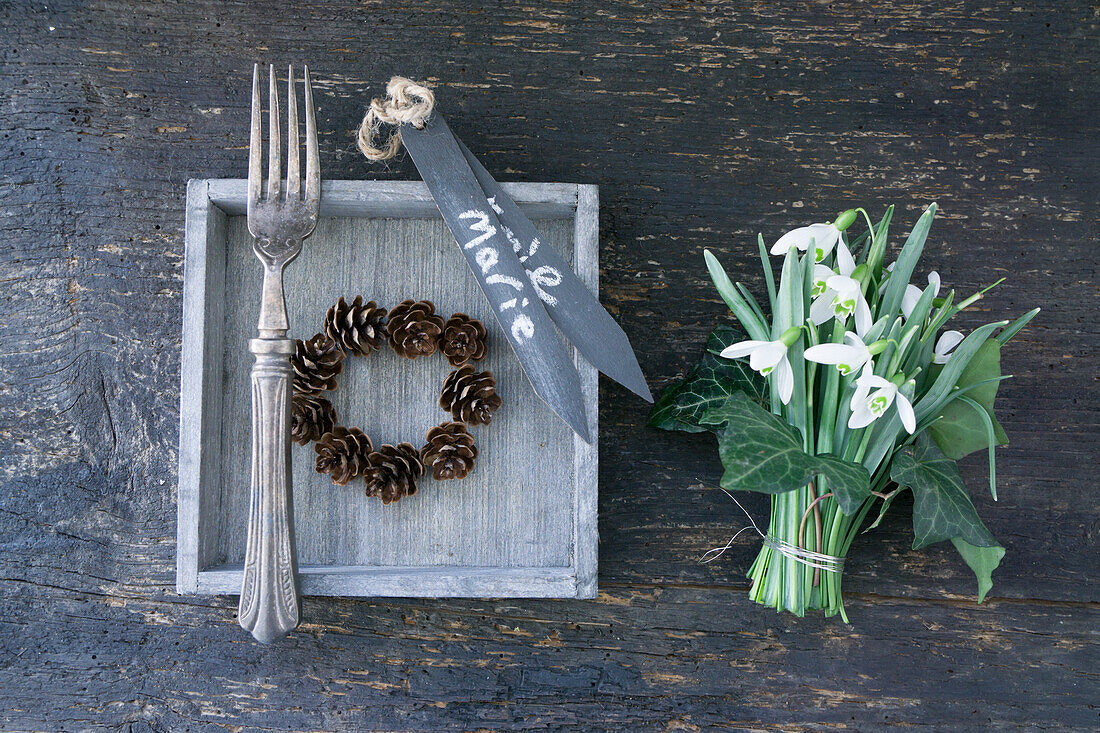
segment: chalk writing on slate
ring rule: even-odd
[[[505,235],[526,272],[533,289],[546,306],[550,317],[565,336],[591,364],[600,371],[645,399],[652,402],[652,396],[626,334],[602,306],[595,295],[579,279],[556,250],[550,247],[540,247],[538,232],[533,224],[462,142],[455,138],[466,160],[503,227]]]
[[[408,124],[401,125],[402,140],[430,191],[443,218],[460,246],[470,268],[502,327],[536,393],[556,413],[587,443],[590,438],[578,374],[525,270],[493,209],[454,137],[440,115],[434,113],[420,129]],[[548,272],[543,272],[547,283],[552,279]]]
[[[475,260],[487,285],[504,285],[514,289],[514,297],[502,301],[499,306],[499,313],[506,314],[505,319],[510,321],[509,331],[516,343],[521,345],[536,334],[533,319],[524,311],[530,304],[530,299],[524,295],[526,288],[524,282],[510,276],[496,271],[500,261],[500,256],[492,241],[497,229],[490,223],[488,213],[482,210],[470,210],[459,214],[459,220],[466,220],[469,227],[477,236],[462,246],[468,250],[473,249]]]

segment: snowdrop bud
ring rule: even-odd
[[[834,225],[838,230],[843,231],[847,229],[857,218],[857,211],[852,208],[841,213],[834,222]]]
[[[800,325],[786,329],[780,337],[779,340],[788,348],[801,338],[802,328]]]
[[[861,286],[865,287],[870,278],[870,270],[865,262],[856,267],[850,276],[851,278],[860,282]]]

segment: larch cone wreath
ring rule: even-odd
[[[471,363],[487,358],[488,334],[484,324],[464,313],[455,313],[446,319],[436,313],[432,301],[407,299],[388,311],[375,301],[356,296],[349,301],[342,297],[325,312],[321,331],[307,341],[298,340],[292,360],[293,378],[291,438],[300,445],[314,444],[316,472],[329,475],[334,485],[343,486],[362,478],[366,497],[377,497],[386,505],[417,494],[419,480],[429,473],[435,481],[462,480],[473,470],[479,451],[469,426],[488,425],[503,402],[497,393],[495,379],[490,371],[475,371]],[[428,430],[421,449],[408,442],[386,443],[375,449],[371,438],[360,428],[340,425],[335,407],[325,394],[338,388],[337,378],[351,357],[376,357],[386,342],[406,363],[440,352],[455,369],[446,377],[437,402],[453,419]]]

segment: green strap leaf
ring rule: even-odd
[[[933,202],[926,210],[915,225],[899,254],[892,271],[878,309],[879,314],[891,314],[900,312],[904,292],[911,279],[912,274],[921,255],[937,206]]]
[[[967,493],[955,462],[945,456],[933,442],[921,434],[914,443],[896,452],[891,462],[890,476],[899,486],[909,488],[914,493],[913,524],[915,537],[913,548],[918,549],[936,542],[958,538],[978,547],[992,547],[998,544],[981,521]]]
[[[758,234],[758,248],[761,261],[765,276],[766,285],[769,299],[769,307],[770,311],[774,312],[776,301],[776,291],[773,272],[771,263],[767,249],[761,234]]]
[[[978,581],[978,602],[982,603],[992,586],[992,573],[999,565],[1005,554],[1005,550],[1002,546],[978,547],[958,538],[953,538],[952,542],[964,560],[973,571]]]
[[[1002,346],[1012,338],[1040,312],[1040,308],[1035,308],[1022,316],[1007,326],[996,337]]]
[[[894,209],[893,205],[890,205],[877,226],[875,228],[873,238],[865,260],[872,271],[877,277],[880,271],[884,257],[887,237],[890,223]]]
[[[714,255],[708,250],[704,250],[704,258],[710,275],[720,295],[743,326],[754,340],[770,340],[770,332],[766,324],[759,319],[742,297]]]
[[[708,411],[703,417],[703,424],[722,426],[719,435],[719,453],[725,469],[720,485],[727,490],[752,491],[769,494],[780,494],[806,486],[816,475],[824,475],[843,513],[853,515],[870,495],[870,476],[864,467],[832,455],[809,455],[802,450],[802,438],[796,429],[743,393],[733,394],[724,404]]]
[[[721,325],[710,334],[703,357],[680,383],[665,389],[651,410],[647,423],[647,427],[696,433],[715,428],[702,425],[702,417],[708,410],[722,404],[736,391],[744,391],[763,404],[767,399],[767,385],[765,379],[749,367],[747,361],[726,359],[719,356],[720,352],[731,344],[744,340],[744,336],[739,330],[727,325]]]
[[[996,480],[996,467],[995,448],[997,440],[996,435],[996,430],[992,416],[978,403],[966,396],[961,396],[960,401],[971,406],[975,412],[981,419],[986,430],[986,441],[988,445],[988,472],[991,495],[993,499],[997,501]]]

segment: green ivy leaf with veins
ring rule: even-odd
[[[997,547],[997,542],[981,521],[967,493],[955,462],[945,456],[933,442],[922,433],[913,444],[896,452],[891,463],[890,478],[900,486],[911,489],[914,495],[913,524],[915,536],[913,548],[919,549],[933,543],[958,538],[978,547]]]
[[[1005,552],[981,521],[967,493],[955,462],[946,456],[925,434],[921,434],[915,444],[898,451],[892,460],[890,477],[901,487],[911,489],[914,495],[913,526],[915,535],[914,550],[935,542],[950,539],[964,560],[974,573],[978,582],[978,601],[983,601],[992,586],[992,572],[998,567]]]
[[[780,494],[803,487],[818,475],[824,475],[844,514],[853,514],[870,495],[869,476],[864,466],[830,455],[809,455],[803,449],[799,431],[741,392],[733,395],[720,406],[710,409],[703,417],[703,423],[718,428],[719,453],[725,469],[720,485],[727,490],[752,491],[769,494]]]
[[[955,537],[952,542],[960,554],[976,575],[978,583],[978,602],[982,603],[992,586],[992,573],[999,565],[1005,554],[1005,550],[1002,546],[977,547]]]
[[[692,369],[684,380],[664,391],[652,409],[647,422],[647,427],[688,432],[701,432],[714,427],[702,425],[702,417],[709,410],[724,403],[733,394],[739,391],[747,392],[763,404],[767,398],[767,388],[765,380],[750,368],[746,362],[722,358],[718,355],[726,347],[743,339],[744,335],[728,325],[721,325],[709,337],[703,358]]]

